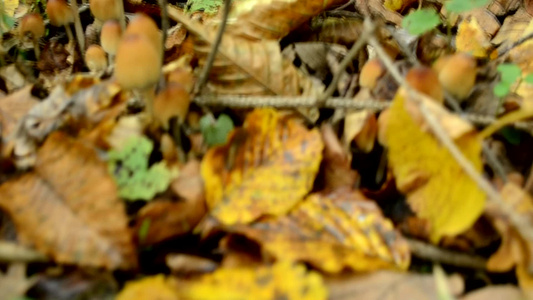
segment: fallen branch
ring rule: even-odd
[[[416,257],[438,263],[452,265],[458,267],[482,270],[486,269],[486,264],[487,262],[485,258],[478,256],[461,253],[440,248],[436,246],[413,239],[407,239],[411,252]]]

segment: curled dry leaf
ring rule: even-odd
[[[34,245],[36,249],[52,257],[57,262],[112,269],[128,269],[135,268],[137,264],[135,250],[132,242],[131,233],[127,226],[124,204],[118,197],[115,183],[108,173],[106,164],[99,159],[95,151],[82,143],[73,140],[64,134],[58,132],[51,135],[38,152],[35,170],[0,186],[0,205],[11,217],[15,223],[20,240],[27,244]]]
[[[135,228],[136,232],[141,232],[144,225],[148,228],[139,239],[139,243],[143,245],[152,245],[171,238],[191,232],[204,216],[206,212],[205,195],[202,179],[200,175],[200,162],[193,160],[185,165],[179,172],[179,176],[171,183],[171,188],[175,195],[180,196],[181,200],[173,201],[169,199],[162,199],[158,201],[152,201],[142,208],[137,215],[135,223]]]
[[[471,227],[482,213],[485,205],[485,196],[474,181],[467,175],[445,147],[441,145],[431,133],[427,132],[427,125],[423,122],[420,110],[414,103],[407,101],[405,93],[400,91],[396,96],[390,109],[386,124],[387,128],[385,132],[386,142],[389,148],[388,155],[391,167],[397,182],[398,189],[408,197],[408,202],[419,217],[427,219],[431,226],[431,238],[435,243],[444,235],[456,235]],[[476,134],[472,126],[432,101],[423,101],[444,129],[475,168],[481,172],[482,165],[481,156],[481,140]]]
[[[329,273],[337,273],[346,268],[358,271],[372,271],[378,269],[391,269],[404,270],[408,268],[410,261],[410,253],[407,243],[399,233],[395,231],[391,222],[382,216],[378,207],[359,193],[345,189],[327,195],[317,194],[312,194],[296,207],[286,216],[266,219],[253,224],[236,226],[229,229],[260,243],[263,250],[280,260],[294,260],[307,262],[319,269]]]
[[[309,130],[295,118],[289,115],[285,116],[272,109],[256,109],[248,115],[242,128],[235,129],[231,134],[226,145],[211,148],[203,158],[201,169],[206,191],[206,198],[211,214],[224,224],[248,223],[264,215],[283,215],[302,199],[311,190],[322,156],[323,144],[318,130]]]
[[[229,33],[246,38],[246,39],[259,41],[265,39],[277,40],[282,38],[308,20],[335,5],[345,3],[347,0],[288,0],[276,1],[269,0],[265,1],[247,1],[237,2],[233,8],[230,17],[232,21],[227,30]]]
[[[194,281],[184,281],[178,283],[178,288],[180,295],[184,299],[212,300],[221,299],[247,299],[251,298],[260,299],[300,299],[304,300],[311,299],[327,299],[327,290],[324,285],[323,280],[319,273],[314,271],[307,271],[304,265],[300,264],[296,264],[286,261],[280,261],[271,266],[265,266],[257,268],[221,268],[211,274],[207,274]]]

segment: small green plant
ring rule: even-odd
[[[223,0],[188,0],[186,6],[188,11],[191,12],[202,11],[208,14],[215,14],[222,5],[223,4]]]
[[[230,117],[224,114],[220,115],[216,121],[212,115],[208,114],[200,119],[200,127],[206,144],[210,147],[226,143],[228,134],[233,130],[234,126],[233,122]]]
[[[415,35],[421,35],[432,30],[441,23],[441,19],[435,10],[429,9],[421,9],[414,11],[405,16],[402,22],[402,27],[406,29],[410,34]]]
[[[501,97],[505,96],[511,92],[511,87],[518,81],[516,80],[521,80],[521,71],[520,67],[515,64],[505,63],[500,65],[496,68],[500,74],[500,81],[494,87],[493,91],[496,96]],[[527,80],[531,80],[531,73],[527,77],[526,75]]]
[[[455,13],[462,13],[486,6],[490,1],[491,0],[450,0],[446,2],[445,3],[445,7],[448,12]]]
[[[150,200],[157,194],[166,190],[175,174],[168,170],[163,162],[157,163],[149,167],[149,157],[153,147],[153,143],[144,136],[141,137],[131,137],[120,150],[113,150],[109,152],[109,169],[115,180],[118,186],[120,196],[125,199],[130,200]]]

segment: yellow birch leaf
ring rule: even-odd
[[[392,104],[387,129],[385,134],[389,148],[388,154],[390,163],[400,191],[406,194],[409,203],[418,216],[428,220],[431,226],[430,233],[432,241],[436,242],[444,235],[456,235],[468,229],[477,219],[483,211],[485,202],[485,195],[476,184],[462,169],[446,148],[439,143],[434,136],[424,129],[427,125],[421,124],[420,110],[412,103],[407,103],[403,94],[398,92]],[[426,106],[431,107],[433,113],[467,159],[481,172],[482,164],[480,156],[481,148],[481,141],[469,124],[440,107],[427,102]]]
[[[206,200],[212,215],[225,224],[245,223],[253,221],[263,215],[283,215],[302,199],[311,189],[321,161],[323,145],[320,133],[316,129],[308,130],[303,124],[293,117],[283,115],[272,109],[257,109],[250,113],[246,119],[243,128],[236,129],[231,133],[227,145],[211,148],[203,158],[201,168],[206,190]]]
[[[122,291],[116,296],[115,300],[176,300],[180,299],[176,289],[168,280],[164,275],[160,274],[158,275],[144,278],[139,280],[128,282]]]
[[[410,262],[409,247],[401,235],[395,231],[391,221],[383,217],[378,207],[358,192],[347,190],[340,190],[327,195],[319,194],[312,194],[292,210],[290,214],[282,217],[265,219],[250,225],[232,226],[229,231],[236,232],[258,242],[266,252],[280,260],[302,261],[310,264],[319,269],[329,273],[337,273],[347,268],[357,271],[371,271],[379,269],[407,270]]]
[[[476,18],[472,16],[468,19],[463,20],[458,27],[458,31],[456,41],[457,52],[464,52],[469,53],[475,57],[484,58],[487,56],[487,51],[491,46],[488,36],[486,34],[479,24]]]
[[[269,267],[251,268],[225,268],[219,269],[213,273],[205,275],[198,280],[193,282],[185,282],[179,285],[179,292],[183,299],[197,300],[207,300],[230,299],[234,300],[247,299],[276,299],[299,300],[314,300],[327,299],[327,290],[320,274],[314,271],[307,271],[304,265],[300,264],[296,264],[286,261],[281,261]]]

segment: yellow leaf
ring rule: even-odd
[[[318,300],[327,298],[327,290],[319,273],[312,271],[307,271],[304,265],[299,264],[295,265],[290,262],[285,261],[281,261],[270,267],[250,268],[223,268],[216,271],[214,273],[205,275],[197,281],[185,284],[179,288],[180,294],[183,298],[192,300],[227,299],[237,300],[242,299],[267,299],[310,300],[314,299]]]
[[[335,273],[342,271],[345,267],[358,271],[370,271],[380,269],[389,269],[404,270],[408,268],[410,261],[410,255],[408,245],[401,235],[395,231],[391,222],[382,216],[378,207],[356,191],[341,190],[328,195],[314,194],[309,196],[286,216],[268,219],[249,225],[234,226],[230,229],[260,243],[266,252],[281,260],[304,261],[326,272]]]
[[[320,134],[316,129],[309,130],[297,120],[291,117],[284,116],[272,109],[258,109],[249,114],[243,127],[233,131],[226,145],[210,149],[204,157],[202,163],[201,170],[206,190],[206,200],[211,210],[211,214],[224,224],[246,223],[254,220],[263,215],[283,215],[304,197],[311,189],[321,161],[323,145]]]
[[[19,0],[2,0],[3,4],[4,4],[3,7],[5,12],[8,16],[13,17],[16,9],[17,8],[19,4]]]
[[[128,282],[122,291],[116,296],[116,300],[178,300],[179,298],[178,294],[174,286],[166,279],[164,275],[160,274],[158,275],[144,278],[139,280]]]
[[[414,104],[406,101],[402,93],[397,93],[391,108],[386,132],[389,160],[399,189],[407,195],[408,201],[414,211],[422,218],[426,219],[430,222],[431,240],[436,243],[443,235],[453,235],[461,233],[470,227],[483,212],[485,201],[485,196],[472,179],[465,173],[446,148],[441,145],[430,133],[423,129],[426,125],[420,124],[420,112]],[[480,156],[481,142],[470,125],[437,105],[430,102],[426,102],[445,130],[474,167],[481,172],[482,164]]]
[[[463,20],[458,27],[458,31],[456,40],[457,50],[459,52],[466,52],[476,57],[483,58],[487,56],[487,51],[491,46],[489,39],[479,24],[476,18],[472,16],[471,18]]]

